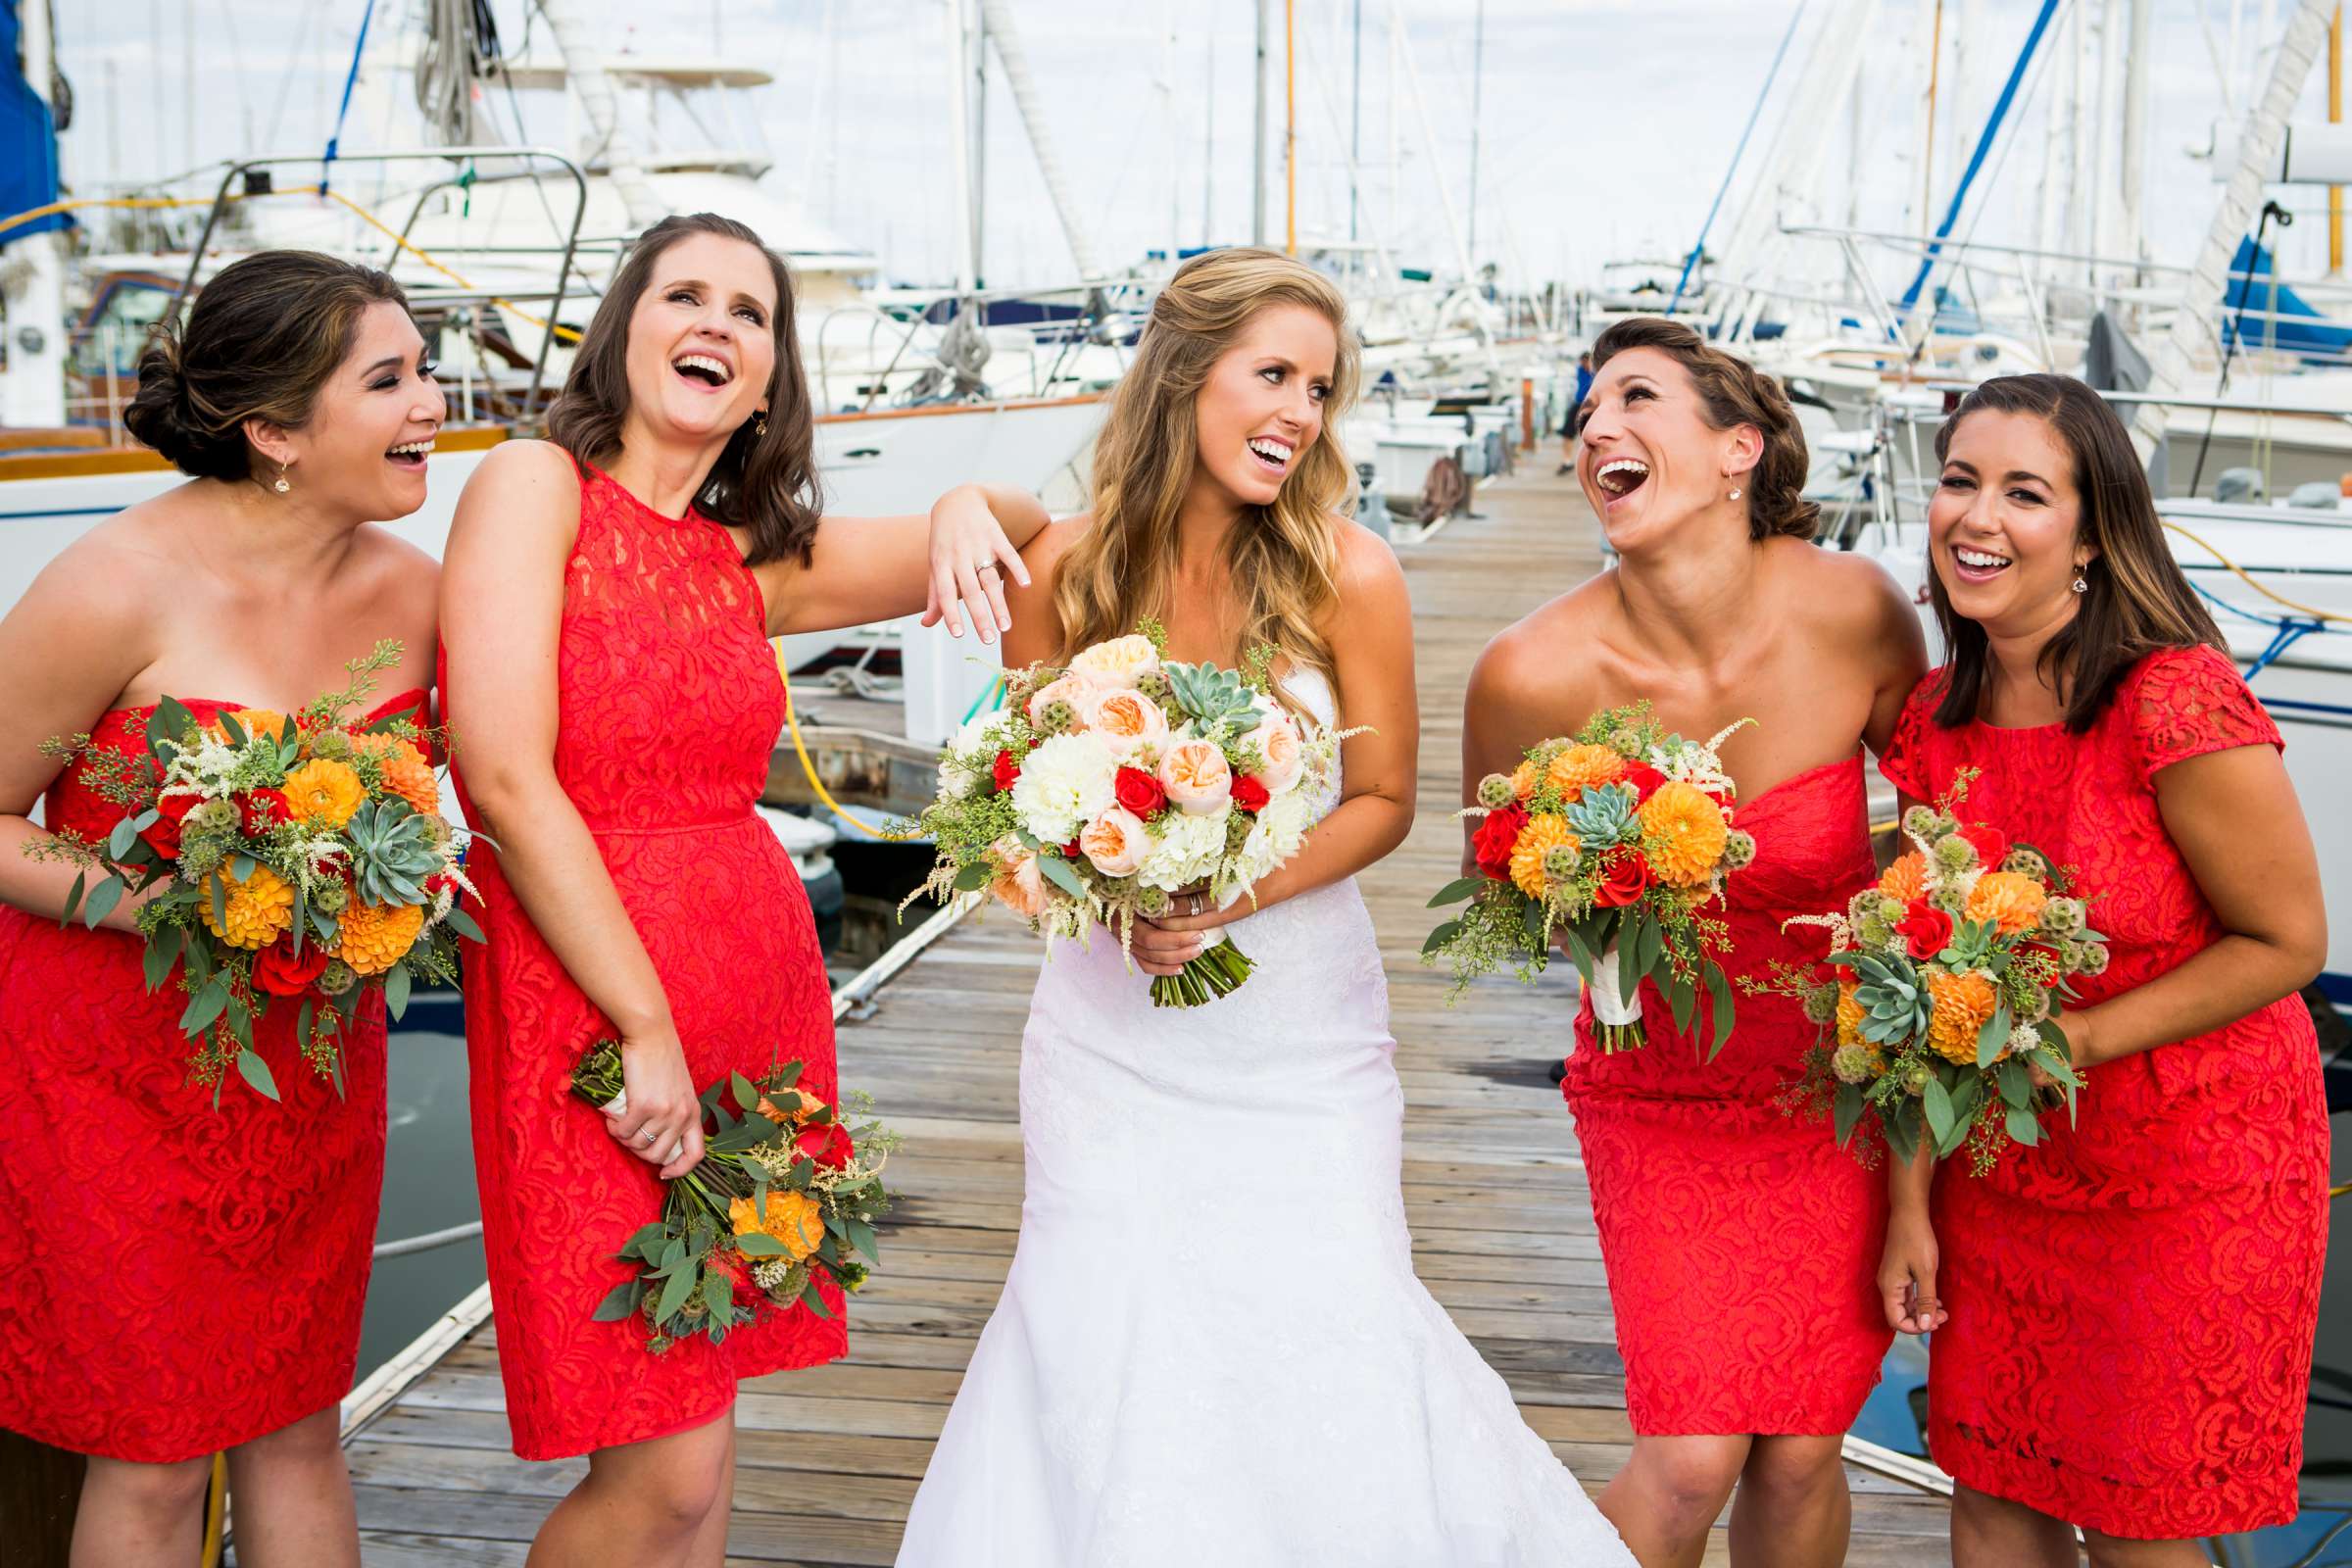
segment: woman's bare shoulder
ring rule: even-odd
[[[1468,696],[1470,704],[1496,703],[1566,714],[1580,714],[1592,706],[1591,661],[1580,656],[1580,649],[1601,634],[1611,602],[1603,587],[1604,578],[1597,577],[1543,604],[1492,637],[1473,665]]]

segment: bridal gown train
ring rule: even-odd
[[[1057,947],[1041,973],[1023,1042],[1020,1089],[1026,1182],[1020,1238],[1002,1298],[981,1338],[908,1518],[899,1568],[1414,1568],[1631,1567],[1633,1559],[1570,1473],[1522,1420],[1508,1392],[1415,1277],[1399,1185],[1401,1107],[1381,960],[1365,905],[1351,880],[1279,905],[1229,928],[1257,970],[1235,996],[1189,1009],[1155,1009],[1112,939]],[[1330,687],[1302,672],[1292,693],[1329,723]]]

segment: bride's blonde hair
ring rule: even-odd
[[[1249,507],[1229,535],[1226,565],[1245,612],[1240,650],[1271,644],[1294,664],[1315,668],[1337,686],[1331,651],[1318,626],[1336,599],[1337,530],[1353,498],[1353,473],[1330,427],[1352,404],[1359,374],[1359,350],[1340,291],[1323,274],[1275,251],[1241,247],[1204,254],[1182,266],[1159,294],[1095,449],[1091,526],[1060,561],[1053,595],[1065,657],[1079,648],[1133,631],[1142,616],[1161,613],[1178,561],[1178,512],[1199,466],[1197,402],[1213,367],[1260,312],[1275,305],[1299,305],[1326,318],[1339,346],[1320,434],[1285,479],[1272,505]]]

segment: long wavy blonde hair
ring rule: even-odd
[[[1328,318],[1338,337],[1338,358],[1323,408],[1324,429],[1285,479],[1272,506],[1250,507],[1228,536],[1226,565],[1244,612],[1240,651],[1270,644],[1294,664],[1314,668],[1337,685],[1331,651],[1318,626],[1336,599],[1337,530],[1353,498],[1353,473],[1330,427],[1354,401],[1360,356],[1341,293],[1323,274],[1271,249],[1236,248],[1201,255],[1181,267],[1158,296],[1095,450],[1091,526],[1060,560],[1054,592],[1064,657],[1087,645],[1133,631],[1142,616],[1162,613],[1179,559],[1178,512],[1199,468],[1197,402],[1212,368],[1262,310],[1279,305],[1302,306]]]

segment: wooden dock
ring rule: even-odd
[[[1512,1389],[1528,1421],[1593,1492],[1622,1466],[1631,1446],[1607,1290],[1572,1123],[1546,1069],[1566,1047],[1574,984],[1562,968],[1536,989],[1496,981],[1450,1008],[1446,981],[1417,958],[1432,918],[1422,901],[1454,873],[1460,698],[1471,662],[1494,630],[1598,566],[1593,522],[1570,482],[1533,475],[1494,482],[1477,496],[1478,512],[1400,551],[1413,590],[1423,715],[1420,809],[1408,844],[1362,878],[1387,961],[1406,1107],[1404,1185],[1409,1218],[1443,1244],[1415,1248],[1420,1277]],[[851,1354],[844,1363],[749,1382],[739,1401],[740,1454],[730,1562],[862,1565],[891,1563],[904,1518],[973,1345],[999,1294],[1017,1232],[1022,1171],[1016,1090],[1019,1037],[1041,949],[1011,920],[961,921],[840,1021],[843,1082],[868,1090],[909,1145],[891,1172],[906,1197],[884,1238],[884,1266],[853,1306]],[[382,1384],[348,1444],[368,1565],[522,1564],[532,1530],[585,1462],[524,1463],[509,1453],[493,1323],[457,1320],[420,1377]],[[1948,1562],[1943,1497],[1857,1465],[1852,1564],[1892,1568]],[[1727,1561],[1720,1525],[1707,1562]]]

